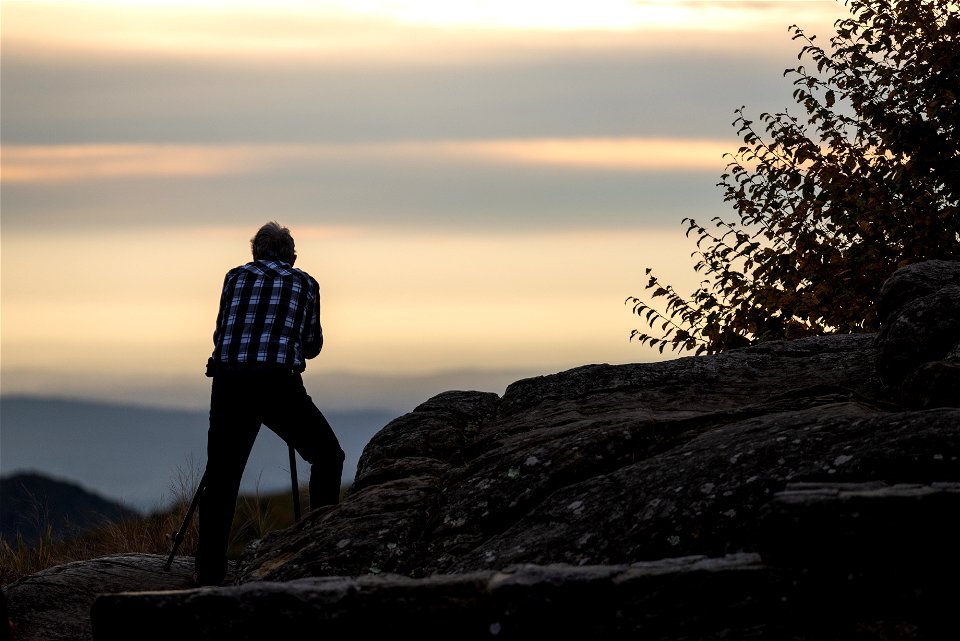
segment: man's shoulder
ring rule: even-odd
[[[307,272],[301,269],[297,268],[292,268],[292,271],[297,273],[300,277],[306,281],[311,289],[319,293],[319,284],[317,280]]]
[[[255,264],[251,262],[241,265],[236,266],[228,270],[225,275],[225,281],[235,280],[239,277],[245,274],[256,273]]]
[[[234,280],[239,277],[275,277],[287,278],[292,276],[307,282],[312,287],[319,289],[319,283],[312,275],[301,269],[279,261],[261,261],[253,261],[235,267],[229,270],[226,275],[226,280]]]
[[[285,275],[298,271],[287,264],[279,261],[266,260],[251,261],[233,268],[226,272],[228,276],[242,273],[258,275],[276,274]]]
[[[307,272],[300,268],[293,267],[290,269],[303,277],[312,281],[316,282],[315,278]]]
[[[239,265],[232,268],[227,271],[227,275],[236,274],[245,271],[249,270],[253,263],[247,263],[245,264]]]

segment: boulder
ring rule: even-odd
[[[945,287],[960,284],[960,261],[930,260],[908,265],[897,270],[885,281],[879,293],[877,303],[877,315],[881,324],[888,323],[897,312],[917,299],[932,294]]]
[[[157,555],[129,554],[75,562],[53,567],[23,578],[3,588],[9,615],[15,626],[15,641],[80,641],[92,638],[90,611],[92,604],[99,595],[112,592],[151,590],[173,590],[189,588],[193,568],[192,559],[180,557],[174,559],[168,572],[164,570],[167,557]]]
[[[882,287],[877,304],[880,329],[877,339],[877,375],[904,406],[920,409],[928,407],[960,407],[960,376],[957,369],[960,364],[960,262],[936,260],[913,264],[897,270]]]

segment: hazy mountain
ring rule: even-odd
[[[0,400],[0,473],[6,476],[19,472],[36,472],[59,478],[68,478],[93,491],[142,512],[164,508],[175,496],[192,493],[204,467],[208,413],[203,411],[180,410],[30,396],[2,396]],[[248,462],[241,489],[245,492],[289,490],[290,480],[288,451],[284,442],[263,427]],[[375,409],[324,413],[337,433],[346,455],[343,478],[345,484],[352,483],[361,450],[374,434],[396,416],[393,412]],[[302,483],[308,479],[309,466],[297,456],[297,472]]]
[[[15,546],[19,532],[27,546],[33,546],[39,541],[47,527],[51,527],[51,535],[57,539],[70,538],[105,522],[113,522],[137,516],[136,512],[122,505],[91,492],[74,483],[34,473],[24,473],[0,478],[0,538]]]

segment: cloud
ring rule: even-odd
[[[789,105],[791,85],[781,77],[784,67],[794,64],[797,48],[785,29],[798,15],[769,17],[769,9],[753,12],[770,18],[762,27],[741,21],[737,33],[713,34],[693,27],[711,21],[698,17],[687,32],[651,29],[549,31],[434,27],[404,23],[385,6],[404,3],[367,3],[367,14],[328,4],[323,11],[309,9],[310,3],[246,4],[232,11],[226,3],[30,3],[4,2],[3,137],[7,144],[306,143],[465,139],[646,137],[714,138],[727,131],[733,110],[746,102],[765,112]],[[829,2],[811,3],[824,15]],[[744,3],[718,3],[720,10]]]
[[[548,226],[568,228],[679,224],[680,218],[722,207],[715,185],[721,169],[723,144],[713,140],[542,140],[460,141],[349,145],[97,146],[78,148],[3,148],[4,229],[8,230],[53,225],[66,228],[99,227],[131,228],[191,224],[257,224],[267,211],[297,222],[353,226],[477,229],[508,226],[514,229]]]
[[[385,64],[333,67],[265,61],[256,65],[160,60],[78,60],[53,62],[25,57],[4,49],[3,138],[7,144],[166,143],[305,143],[514,138],[717,137],[729,133],[733,110],[745,102],[762,111],[777,110],[789,103],[791,86],[781,75],[794,56],[767,51],[762,58],[726,53],[665,52],[641,55],[624,51],[586,52],[559,49],[549,60],[476,63],[459,67],[420,68]]]
[[[727,141],[702,140],[622,138],[588,139],[532,139],[300,145],[147,145],[143,144],[4,146],[2,180],[6,183],[49,183],[141,177],[197,177],[270,173],[278,168],[301,167],[313,163],[391,164],[439,162],[488,163],[504,166],[555,166],[575,169],[648,172],[719,170],[723,168],[722,156],[731,147]]]
[[[68,52],[144,54],[162,52],[168,56],[189,58],[204,56],[256,59],[266,55],[305,58],[329,57],[333,52],[338,58],[422,61],[460,60],[481,53],[488,58],[497,43],[520,44],[529,51],[552,45],[559,37],[582,46],[597,46],[641,33],[648,44],[670,45],[680,32],[688,37],[756,32],[772,25],[811,21],[821,22],[839,10],[827,2],[664,1],[596,0],[587,4],[579,0],[448,0],[407,2],[342,0],[310,3],[293,1],[217,2],[213,0],[175,1],[21,2],[14,0],[4,3],[4,43],[50,57]],[[444,51],[442,59],[428,52]]]
[[[455,146],[451,151],[465,156],[490,159],[500,163],[627,171],[687,171],[718,170],[723,168],[722,156],[730,149],[728,141],[677,139],[612,138],[608,139],[558,139],[486,141]]]
[[[254,163],[249,154],[232,153],[228,149],[194,146],[116,145],[45,145],[39,146],[9,145],[3,147],[3,170],[0,178],[5,183],[50,183],[141,176],[169,177],[174,176],[202,176],[234,174],[252,170]]]

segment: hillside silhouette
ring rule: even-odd
[[[48,530],[53,540],[64,540],[78,536],[108,522],[114,522],[140,516],[138,512],[110,499],[103,497],[72,482],[56,479],[37,473],[20,473],[0,478],[0,539],[15,547],[19,533],[25,546],[31,547],[37,544]]]

